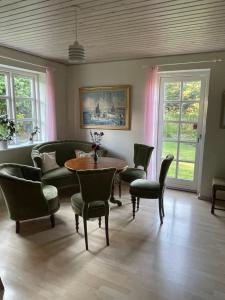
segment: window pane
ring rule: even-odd
[[[178,103],[166,103],[164,107],[164,120],[171,121],[177,121],[179,120],[180,108],[180,104]]]
[[[183,100],[199,101],[200,100],[201,82],[202,81],[188,81],[183,83]]]
[[[191,121],[196,122],[198,121],[199,107],[199,103],[186,103],[182,104],[182,112],[181,117],[182,121]]]
[[[17,75],[17,76],[14,77],[14,82],[15,96],[18,97],[32,97],[32,82],[31,78],[26,77]]]
[[[166,122],[164,123],[163,134],[163,138],[169,140],[177,140],[178,136],[178,124],[176,123],[172,123]]]
[[[180,100],[181,96],[181,82],[166,82],[164,86],[165,101],[166,100]]]
[[[163,146],[162,153],[163,158],[164,158],[169,154],[173,154],[175,158],[177,155],[177,142],[163,142]]]
[[[16,103],[16,116],[17,120],[20,119],[28,118],[32,118],[32,101],[31,99],[27,99],[19,100],[17,98]]]
[[[0,97],[0,115],[4,115],[8,113],[7,108],[7,100],[5,99],[1,99]]]
[[[6,95],[7,95],[6,81],[6,77],[5,74],[0,74],[0,94],[1,96]]]
[[[167,176],[173,178],[177,177],[176,176],[176,161],[173,161],[170,166]]]
[[[30,135],[32,131],[34,126],[32,121],[23,121],[19,122],[18,122],[16,126],[16,143],[20,143],[27,142],[29,141]]]
[[[184,160],[195,161],[195,158],[196,148],[195,144],[187,143],[180,143],[179,154],[179,160]]]
[[[180,162],[178,164],[178,177],[179,179],[192,180],[194,179],[194,163]]]
[[[184,141],[196,141],[197,139],[197,130],[193,129],[194,125],[192,124],[181,124],[180,133],[180,139]]]

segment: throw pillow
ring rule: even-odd
[[[59,166],[56,161],[56,152],[43,152],[45,153],[41,153],[42,165],[42,172],[44,173],[53,169],[55,169],[59,168]]]
[[[81,150],[75,150],[75,152],[76,158],[85,157],[92,157],[93,155],[93,151],[89,152],[88,153]]]

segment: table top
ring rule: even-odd
[[[128,167],[126,161],[120,159],[109,157],[99,157],[97,163],[95,163],[92,157],[79,157],[81,158],[77,158],[71,159],[65,162],[64,166],[68,169],[72,171],[94,169],[114,168],[116,168],[118,172]]]

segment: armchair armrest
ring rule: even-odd
[[[22,172],[24,177],[24,179],[34,181],[41,181],[41,172],[40,168],[36,168],[31,166],[25,166],[25,165],[21,167]]]

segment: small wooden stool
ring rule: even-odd
[[[221,199],[217,199],[216,196],[217,191],[225,191],[225,179],[221,178],[213,178],[212,187],[212,202],[211,213],[214,214],[214,210],[217,209],[217,210],[221,210],[225,211],[225,209],[216,207],[215,208],[216,200],[219,201],[225,201]]]

